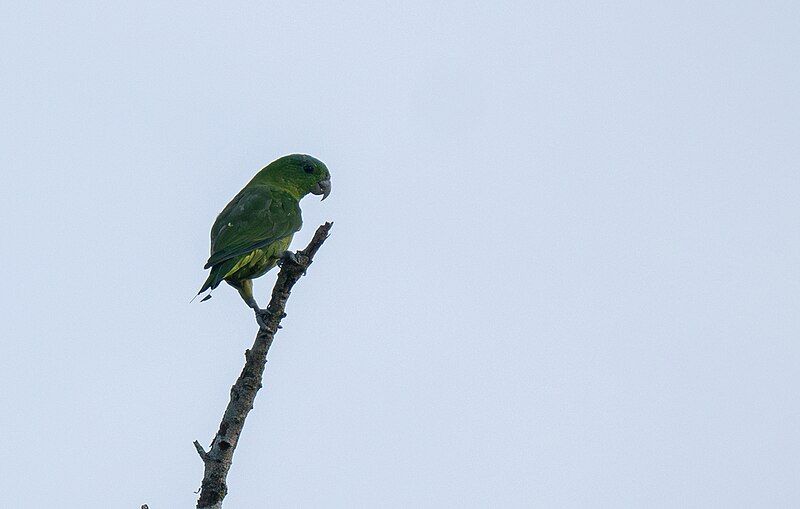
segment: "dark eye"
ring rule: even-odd
[[[303,167],[304,172],[309,174],[313,173],[314,169],[312,165],[308,164],[305,164]]]

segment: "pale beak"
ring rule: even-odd
[[[312,194],[317,195],[323,195],[322,200],[328,197],[331,191],[331,184],[330,179],[324,179],[326,180],[319,181],[311,191]]]

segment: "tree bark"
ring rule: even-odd
[[[305,273],[314,256],[329,235],[333,223],[327,222],[318,228],[309,245],[305,249],[295,253],[295,260],[285,259],[279,272],[268,307],[270,314],[259,329],[252,347],[245,351],[245,365],[239,377],[231,390],[231,396],[218,430],[211,444],[210,450],[205,451],[199,442],[195,441],[194,445],[204,464],[204,475],[201,486],[200,496],[196,508],[201,509],[220,509],[228,490],[226,480],[232,461],[247,415],[252,408],[257,392],[262,386],[262,380],[267,354],[277,330],[281,328],[280,321],[285,316],[285,306],[293,286]]]

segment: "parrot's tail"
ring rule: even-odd
[[[204,302],[212,298],[212,294],[210,293],[204,297],[200,302]],[[196,298],[198,295],[199,297],[199,293],[193,297],[190,301],[189,303],[191,304]]]
[[[236,262],[235,260],[227,260],[212,267],[208,277],[200,289],[197,295],[199,295],[207,290],[214,290],[225,278],[231,270],[235,266]],[[209,295],[200,301],[202,302],[209,299],[211,295]]]
[[[220,282],[215,280],[217,275],[214,270],[212,270],[205,282],[204,282],[197,295],[199,295],[207,290],[216,288]]]

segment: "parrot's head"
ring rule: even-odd
[[[330,193],[331,189],[330,174],[326,165],[319,160],[311,156],[302,154],[291,154],[275,160],[257,174],[253,181],[268,183],[286,189],[299,199],[308,194],[322,195],[323,201]]]

